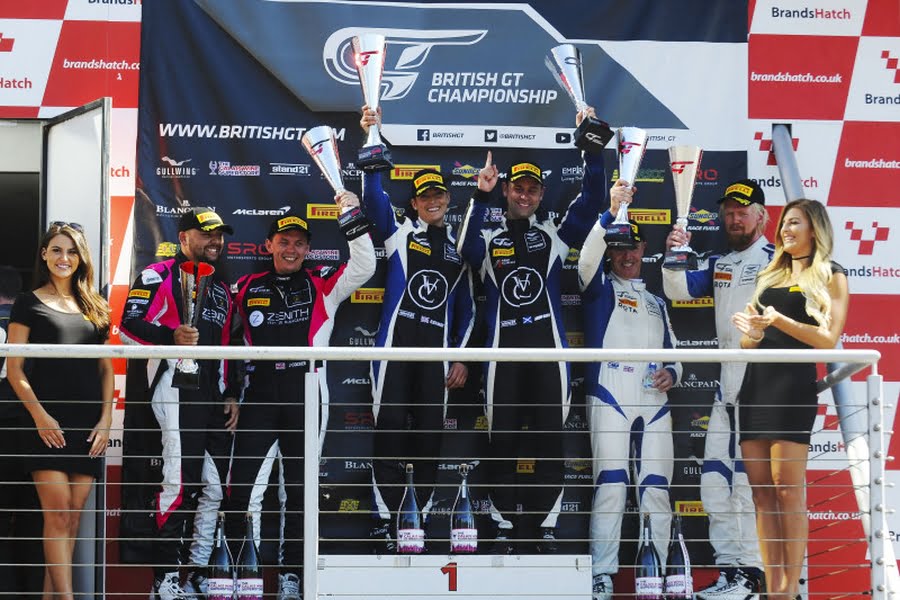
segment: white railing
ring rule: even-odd
[[[191,347],[162,346],[68,345],[0,345],[0,356],[90,358],[166,359],[175,358],[244,360],[287,360],[366,361],[377,360],[485,362],[492,361],[555,362],[648,361],[694,363],[755,362],[772,363],[847,363],[819,382],[819,390],[824,389],[868,367],[872,369],[867,379],[869,483],[868,488],[870,522],[867,528],[871,557],[873,598],[883,600],[900,591],[900,582],[886,524],[885,463],[888,459],[885,433],[891,433],[884,420],[883,380],[877,369],[880,352],[868,350],[706,350],[683,349],[659,350],[615,349],[446,349],[442,348],[276,347],[201,346]],[[306,426],[305,431],[305,459],[304,512],[308,518],[304,518],[304,587],[307,598],[317,598],[318,533],[319,461],[307,458],[319,456],[318,428]],[[319,384],[316,373],[309,373],[306,382],[306,398],[318,398]],[[305,402],[305,423],[318,423],[318,403]]]

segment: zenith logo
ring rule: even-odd
[[[0,52],[12,52],[15,39],[13,38],[5,38],[1,32],[0,35]]]
[[[759,146],[758,150],[764,152],[768,152],[767,166],[777,166],[777,161],[775,155],[773,143],[771,139],[763,139],[763,132],[755,132],[754,136],[754,140],[759,141]],[[792,138],[792,147],[795,152],[797,151],[799,143],[799,138]]]
[[[863,239],[864,230],[856,227],[854,221],[847,221],[845,225],[845,229],[850,231],[850,239],[859,243],[858,250],[858,255],[873,255],[875,244],[881,241],[888,241],[890,228],[879,226],[877,222],[872,222],[872,231],[874,231],[874,236],[870,239]]]
[[[883,50],[881,56],[882,59],[886,61],[886,66],[884,67],[888,70],[894,71],[894,83],[900,83],[900,61],[898,58],[890,56],[890,52],[887,50]]]
[[[434,46],[467,46],[477,44],[486,36],[488,30],[432,30],[394,29],[359,27],[346,27],[336,31],[329,36],[324,45],[323,56],[326,70],[330,77],[343,84],[359,86],[359,79],[351,41],[353,37],[372,33],[384,35],[386,47],[391,46],[390,56],[396,56],[392,65],[385,65],[382,77],[382,90],[381,100],[386,101],[402,99],[409,93],[419,76],[418,70],[424,63]]]

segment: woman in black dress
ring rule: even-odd
[[[797,597],[808,534],[808,524],[805,492],[808,446],[817,409],[816,364],[749,363],[739,395],[742,453],[756,508],[758,533],[765,570],[769,599],[793,599]],[[773,261],[759,275],[754,296],[744,312],[735,314],[731,320],[742,333],[741,348],[784,349],[831,349],[837,345],[846,320],[849,296],[847,278],[842,267],[832,261],[833,231],[824,205],[814,200],[799,199],[785,205],[778,224]]]
[[[112,418],[113,372],[110,359],[32,358],[27,369],[21,357],[10,357],[7,362],[8,380],[33,419],[35,428],[24,432],[22,443],[27,468],[35,482],[44,517],[43,544],[46,564],[44,598],[73,598],[71,564],[81,512],[89,492],[103,465],[101,457],[106,450]],[[11,313],[8,337],[9,343],[103,344],[107,340],[110,326],[110,311],[106,300],[93,289],[94,273],[85,236],[78,224],[54,223],[42,238],[35,270],[36,288],[17,297]]]

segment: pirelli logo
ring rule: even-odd
[[[636,299],[624,297],[619,297],[617,302],[621,305],[627,306],[633,309],[638,309],[638,303]]]
[[[412,180],[417,172],[428,169],[440,171],[440,165],[427,165],[405,164],[395,165],[395,166],[390,173],[390,178],[393,180]]]
[[[519,459],[517,462],[517,468],[516,470],[517,474],[533,474],[535,471],[535,460]]]
[[[703,517],[707,516],[704,509],[702,502],[698,500],[691,501],[675,501],[675,512],[683,516],[692,517]]]
[[[247,301],[247,307],[269,307],[271,302],[270,298],[252,298]]]
[[[424,246],[416,242],[410,242],[409,249],[414,250],[429,256],[431,255],[431,249]]]
[[[584,347],[585,343],[584,337],[584,333],[580,331],[576,331],[572,332],[566,332],[567,341],[570,347],[576,348],[580,347]]]
[[[802,292],[802,290],[800,286],[792,286],[789,288],[789,292]]]
[[[323,219],[336,220],[340,213],[340,207],[334,204],[316,204],[312,203],[307,205],[307,219]]]
[[[351,297],[351,303],[379,304],[383,302],[384,292],[384,288],[360,288],[355,291]]]
[[[140,289],[134,289],[129,292],[128,297],[131,298],[138,298],[149,299],[152,293],[148,290]]]
[[[753,190],[752,188],[746,185],[738,183],[735,183],[727,188],[725,192],[724,197],[734,193],[739,193],[743,195],[748,197],[752,196]]]
[[[671,305],[675,308],[708,308],[714,306],[714,302],[713,297],[709,296],[690,300],[673,300]]]
[[[515,252],[514,248],[493,248],[492,251],[492,257],[503,257],[514,256]]]
[[[174,243],[170,242],[162,242],[157,246],[156,256],[161,257],[171,257],[176,255],[178,250],[178,246]]]
[[[511,169],[511,177],[519,174],[523,172],[531,173],[535,175],[539,178],[542,178],[542,174],[539,168],[535,165],[531,163],[518,163],[520,164],[513,165]]]
[[[646,224],[657,225],[662,225],[671,224],[671,210],[667,209],[645,209],[636,208],[627,210],[630,218],[640,225]]]
[[[196,215],[197,221],[202,224],[210,220],[220,220],[218,215],[214,212],[208,211],[209,212],[204,212]]]

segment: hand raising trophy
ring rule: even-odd
[[[646,150],[647,131],[636,127],[622,127],[616,131],[618,155],[619,159],[619,178],[627,181],[629,186],[634,186],[640,166]],[[622,203],[613,223],[608,227],[604,238],[610,248],[631,248],[636,246],[628,216],[628,207],[627,203]]]
[[[702,149],[696,146],[682,145],[668,148],[672,177],[674,186],[677,217],[675,228],[686,231],[687,225],[687,217],[689,213],[698,171],[702,157]],[[677,270],[692,270],[697,269],[698,257],[688,244],[681,246],[674,247],[666,252],[663,265],[666,269]]]
[[[557,82],[568,95],[579,113],[586,109],[581,54],[577,47],[571,44],[564,44],[552,48],[549,55],[545,57],[545,64],[554,76]],[[594,117],[585,117],[575,132],[575,146],[581,149],[595,153],[601,152],[613,136],[613,132],[606,123]]]
[[[182,307],[181,315],[183,324],[188,325],[196,329],[199,324],[207,294],[207,290],[215,270],[210,263],[184,261],[180,267],[180,284]],[[200,365],[193,359],[177,359],[172,381],[172,387],[188,390],[197,390],[200,386]]]
[[[386,54],[386,47],[385,36],[378,34],[365,34],[351,38],[355,62],[365,103],[371,109],[378,112],[382,78]],[[378,126],[373,126],[368,128],[368,135],[363,147],[359,150],[357,164],[360,168],[369,171],[387,170],[393,167],[389,150],[382,140]]]
[[[321,171],[323,176],[337,195],[343,195],[346,191],[342,178],[341,163],[333,128],[329,126],[318,126],[307,131],[301,139],[301,144]],[[360,206],[342,206],[342,211],[338,218],[339,227],[348,239],[353,239],[369,230],[370,224]]]

